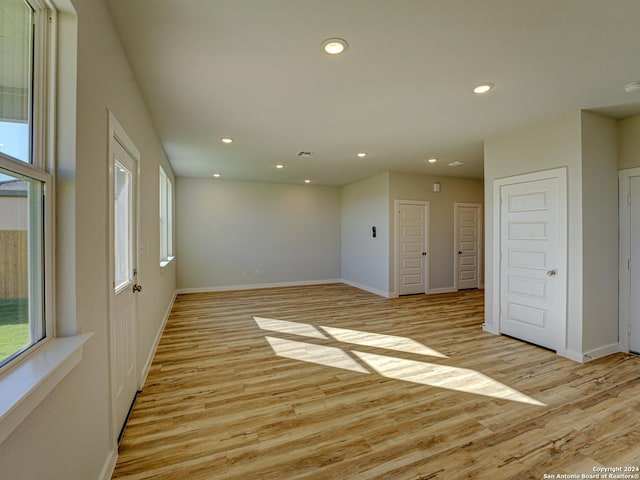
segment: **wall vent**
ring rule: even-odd
[[[313,157],[318,153],[311,151],[301,151],[296,155],[299,157],[303,157],[307,158],[309,157]]]

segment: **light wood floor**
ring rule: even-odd
[[[618,354],[583,365],[558,357],[554,353],[512,339],[483,333],[483,293],[478,291],[387,300],[342,284],[224,293],[178,295],[143,391],[136,403],[123,438],[113,479],[219,480],[224,479],[542,479],[545,474],[591,474],[595,467],[640,466],[640,357]],[[252,317],[284,321],[256,320]]]

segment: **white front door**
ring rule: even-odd
[[[397,202],[397,235],[398,289],[399,295],[426,293],[427,285],[427,204],[423,202]]]
[[[500,227],[500,332],[554,350],[562,348],[566,318],[566,186],[558,176],[503,185],[500,189],[501,212]]]
[[[628,330],[629,338],[629,350],[636,353],[640,353],[640,248],[640,176],[635,176],[630,178],[629,190],[630,194],[629,200],[630,206],[630,260],[629,264],[630,276],[630,285],[629,326]]]
[[[476,205],[454,204],[456,248],[456,285],[457,289],[470,289],[479,287],[480,255],[479,243],[480,235],[480,205]]]
[[[128,413],[137,393],[137,376],[136,359],[137,355],[136,334],[137,311],[136,292],[140,288],[136,285],[137,269],[137,177],[138,167],[137,162],[116,138],[112,138],[110,148],[111,153],[110,204],[110,226],[111,230],[110,249],[111,278],[110,307],[110,360],[112,409],[114,436],[119,435],[126,421]]]

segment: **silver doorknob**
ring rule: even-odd
[[[557,271],[555,270],[550,270],[546,272],[547,276],[552,277],[557,275]]]

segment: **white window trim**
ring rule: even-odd
[[[34,37],[33,78],[33,103],[32,136],[41,140],[32,144],[31,164],[0,154],[0,167],[21,176],[32,178],[43,183],[44,201],[42,214],[44,219],[43,232],[43,247],[44,251],[43,278],[45,287],[43,293],[45,325],[44,338],[23,352],[17,357],[0,368],[0,380],[5,372],[31,354],[35,347],[40,347],[55,336],[55,299],[52,281],[55,277],[53,256],[55,250],[53,241],[55,234],[54,228],[55,196],[54,178],[48,172],[53,171],[54,123],[55,104],[49,84],[55,77],[51,62],[56,45],[55,40],[55,28],[56,12],[40,0],[27,1],[34,10],[34,29],[44,33]]]

